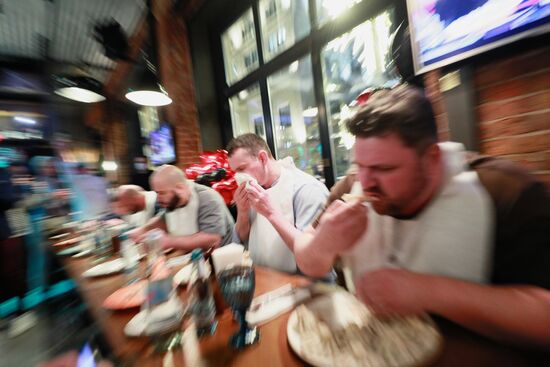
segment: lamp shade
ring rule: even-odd
[[[146,65],[138,83],[135,88],[129,88],[125,96],[131,101],[137,104],[145,106],[153,106],[155,107],[167,105],[173,102],[169,95],[160,83],[155,73]]]
[[[105,100],[102,89],[102,84],[96,79],[86,76],[54,76],[55,85],[55,89],[54,93],[69,99],[85,103],[90,103],[99,102]]]

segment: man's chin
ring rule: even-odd
[[[393,206],[382,200],[375,200],[371,202],[371,205],[375,212],[380,215],[395,216],[399,215],[399,210],[394,206]]]

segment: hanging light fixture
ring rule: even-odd
[[[143,72],[136,87],[128,89],[125,97],[131,101],[139,105],[156,107],[171,104],[172,100],[162,85],[159,80],[155,63],[157,52],[156,27],[156,23],[151,6],[151,0],[147,0],[148,14],[149,39],[152,51],[149,58],[143,51],[142,54],[145,65]]]
[[[153,106],[155,107],[167,105],[172,103],[172,99],[168,95],[168,94],[159,81],[156,73],[156,69],[144,56],[145,66],[142,74],[140,77],[139,84],[134,88],[129,88],[125,96],[131,101],[137,104],[145,106]]]
[[[93,103],[105,100],[102,89],[102,84],[97,80],[88,76],[80,76],[62,75],[60,76],[54,76],[55,89],[54,93],[69,99],[85,103]]]

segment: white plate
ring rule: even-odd
[[[50,237],[49,236],[49,240],[53,241],[61,239],[71,234],[68,232],[65,233],[58,234]]]
[[[345,292],[332,292],[317,298],[293,311],[289,318],[287,326],[287,336],[290,347],[306,362],[316,367],[347,366],[351,367],[368,366],[384,367],[395,366],[414,366],[425,365],[434,359],[441,350],[442,338],[431,320],[427,318],[411,317],[394,321],[381,322],[373,317],[367,308],[352,295]],[[372,334],[367,331],[373,327],[378,333]],[[306,318],[299,319],[299,314],[305,315]],[[308,319],[314,322],[303,321]]]
[[[113,274],[123,271],[125,267],[125,263],[123,259],[119,258],[114,260],[108,261],[97,265],[86,271],[82,275],[85,277],[95,277]]]
[[[175,274],[173,278],[173,282],[175,286],[186,284],[192,282],[196,279],[196,275],[193,271],[193,263],[192,263],[185,266]],[[211,268],[209,263],[205,261],[206,272],[206,276],[210,276],[211,272]]]
[[[181,265],[184,265],[190,262],[191,255],[190,254],[187,254],[183,255],[170,258],[166,261],[166,266],[169,268],[177,267]]]
[[[144,335],[153,335],[168,331],[177,327],[181,324],[181,320],[185,311],[183,306],[177,298],[174,297],[166,302],[156,307],[150,312],[143,310],[134,316],[126,325],[124,329],[125,336],[136,337]]]
[[[72,256],[74,258],[79,258],[93,255],[93,251],[89,249],[85,249]]]

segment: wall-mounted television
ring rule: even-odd
[[[550,32],[550,0],[407,0],[412,47],[416,74],[418,74],[456,62],[517,40]]]
[[[149,137],[150,151],[150,160],[153,165],[159,165],[173,163],[176,159],[175,149],[171,126],[167,123],[161,123],[158,129],[151,132]]]

